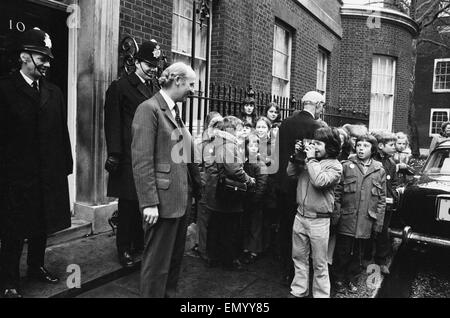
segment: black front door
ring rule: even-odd
[[[60,87],[63,91],[65,96],[67,96],[67,80],[68,58],[68,31],[67,22],[68,13],[63,9],[52,8],[45,4],[45,1],[11,0],[1,0],[0,5],[0,76],[7,74],[19,68],[17,47],[18,47],[21,34],[26,30],[38,27],[49,34],[52,42],[52,51],[55,58],[51,63],[51,69],[47,76],[50,81]]]

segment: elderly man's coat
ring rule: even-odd
[[[0,78],[0,228],[4,234],[12,235],[18,238],[25,238],[46,233],[52,233],[70,227],[71,219],[67,176],[72,173],[73,164],[67,122],[67,108],[62,94],[59,88],[43,79],[40,80],[40,94],[34,91],[19,72]]]

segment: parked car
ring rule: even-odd
[[[429,156],[421,171],[415,175],[413,179],[408,182],[404,188],[399,188],[400,200],[391,223],[391,235],[403,238],[405,242],[412,241],[434,245],[450,247],[450,141],[446,141],[438,146]]]

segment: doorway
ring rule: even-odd
[[[37,27],[48,33],[52,41],[52,52],[55,58],[51,63],[51,67],[47,76],[50,82],[58,86],[61,90],[66,98],[68,107],[68,124],[74,162],[76,162],[75,150],[76,136],[76,67],[76,30],[69,29],[67,25],[67,21],[69,14],[68,5],[60,1],[46,0],[2,0],[0,4],[0,76],[6,75],[18,69],[19,68],[18,57],[18,51],[19,41],[23,32],[33,28]],[[75,200],[75,172],[69,178],[69,185],[71,208]]]

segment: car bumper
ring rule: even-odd
[[[429,235],[413,232],[411,226],[406,226],[403,230],[399,229],[389,229],[390,236],[402,239],[405,244],[409,242],[414,242],[422,244],[429,245],[444,247],[450,247],[450,240],[442,237]]]

